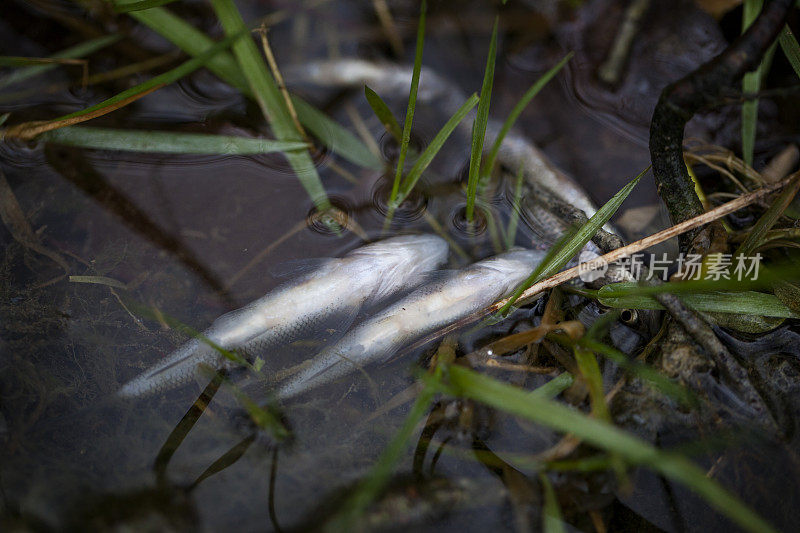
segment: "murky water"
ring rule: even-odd
[[[58,263],[22,245],[0,228],[0,436],[4,448],[0,481],[3,521],[23,528],[122,529],[125,525],[150,530],[280,530],[312,524],[370,468],[404,419],[411,402],[390,402],[414,383],[415,364],[431,356],[431,344],[319,389],[286,406],[284,418],[293,432],[292,442],[278,446],[264,433],[252,439],[242,411],[223,388],[166,462],[163,447],[206,384],[192,384],[155,397],[123,402],[113,396],[118,387],[187,339],[146,310],[150,308],[201,331],[216,317],[262,295],[283,281],[269,273],[288,260],[339,256],[381,233],[391,172],[370,171],[351,165],[334,152],[321,153],[315,163],[333,203],[357,229],[337,235],[320,222],[312,204],[281,156],[180,156],[91,151],[41,144],[0,143],[0,167],[39,241],[69,264],[69,275],[106,276],[127,287],[69,282]],[[502,119],[532,82],[571,49],[577,54],[567,70],[537,95],[518,127],[602,203],[650,162],[646,142],[650,114],[662,85],[682,75],[725,46],[718,24],[695,9],[660,14],[664,22],[633,51],[622,86],[613,90],[598,83],[593,75],[611,40],[620,9],[616,2],[589,2],[576,12],[545,1],[540,10],[513,4],[503,11],[491,116]],[[398,477],[395,490],[403,502],[421,493],[444,503],[420,511],[424,528],[449,531],[523,528],[521,504],[508,501],[508,473],[475,459],[482,445],[524,472],[524,460],[558,442],[558,434],[472,405],[474,436],[447,419],[421,462],[450,484],[433,479],[428,485]],[[635,489],[621,491],[610,473],[559,474],[554,480],[568,520],[581,530],[592,530],[588,509],[604,513],[612,529],[721,530],[728,524],[694,497],[650,474],[634,474]],[[285,13],[270,32],[272,46],[282,68],[330,56],[396,61],[370,2],[253,2],[236,2],[249,23],[273,12]],[[246,135],[263,134],[263,121],[256,106],[203,70],[95,123],[101,126]],[[446,267],[456,268],[493,253],[492,227],[467,228],[462,221],[469,141],[455,133],[426,173],[420,188],[397,214],[390,233],[442,231],[458,246]],[[424,63],[468,92],[479,90],[495,4],[473,1],[458,10],[446,2],[431,2]],[[81,33],[63,20],[84,19],[74,3],[43,1],[5,3],[0,9],[2,54],[45,56],[81,40]],[[81,108],[126,87],[126,82],[67,89],[68,71],[57,70],[6,91],[28,91],[9,102],[0,91],[0,113],[13,112],[14,122],[55,117]],[[354,132],[360,119],[379,153],[391,161],[397,150],[359,92],[298,85],[295,89]],[[98,54],[89,71],[109,70],[172,49],[164,40],[121,16],[126,48]],[[531,326],[542,313],[542,302],[510,320],[461,337],[460,351],[469,352],[491,339]],[[424,149],[446,119],[438,106],[421,104],[415,115],[414,146]],[[412,59],[417,2],[390,3],[404,47],[402,64]],[[220,32],[210,7],[200,1],[174,7],[203,30]],[[513,184],[503,182],[491,204],[496,224],[506,225],[512,213]],[[792,523],[767,497],[753,496],[752,504],[779,525]],[[515,242],[521,246],[548,246],[524,216]],[[636,191],[626,208],[657,203],[651,178]],[[294,364],[313,353],[313,344],[281,355],[283,363]],[[659,216],[646,225],[628,228],[627,238],[636,238],[665,223]],[[402,513],[389,509],[379,525],[403,528]],[[796,481],[789,479],[768,486],[790,487],[781,498],[797,503]],[[739,471],[725,470],[723,480],[744,489]],[[409,449],[397,472],[411,473],[414,460]],[[648,338],[627,329],[623,335],[638,347]],[[395,115],[403,117],[405,101],[388,98]],[[433,460],[436,446],[447,438],[453,447]],[[545,382],[552,376],[536,375],[527,378],[529,388]],[[114,20],[101,11],[89,23]],[[714,127],[698,121],[697,130],[707,133]]]

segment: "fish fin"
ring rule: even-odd
[[[309,366],[283,381],[278,387],[275,394],[278,399],[286,400],[298,395],[303,394],[315,388],[338,380],[363,368],[357,359],[360,352],[356,349],[347,351],[346,355],[325,350],[312,359]]]
[[[298,277],[302,275],[308,274],[322,269],[334,262],[339,260],[333,258],[307,258],[285,261],[269,267],[269,272],[273,277],[278,278]]]

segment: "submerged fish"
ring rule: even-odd
[[[389,357],[405,344],[486,307],[510,293],[533,271],[547,252],[516,249],[473,264],[442,279],[424,285],[364,322],[349,332],[336,343],[318,354],[307,366],[278,389],[277,394],[278,399],[287,399],[352,372],[366,364]]]
[[[256,354],[268,347],[289,342],[327,317],[338,315],[354,315],[360,307],[376,303],[391,295],[419,284],[423,276],[443,264],[447,258],[448,248],[446,241],[435,235],[410,235],[390,238],[355,249],[343,257],[327,260],[315,270],[272,291],[244,307],[221,316],[201,336],[227,350],[234,350],[241,354]],[[193,338],[160,362],[126,384],[117,392],[120,397],[134,397],[157,392],[183,384],[193,378],[200,364],[221,367],[232,365],[221,354],[201,338]]]

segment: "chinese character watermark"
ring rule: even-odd
[[[676,264],[675,277],[684,281],[701,280],[733,280],[740,281],[757,279],[762,257],[760,253],[750,256],[715,253],[704,256],[697,254],[681,254],[674,260],[669,259],[666,254],[646,256],[642,254],[636,254],[619,260],[615,264],[627,271],[636,279],[641,279],[643,269],[647,269],[649,279],[669,280],[671,267]],[[584,251],[579,258],[579,278],[585,282],[592,282],[604,276],[609,269],[609,265],[605,260],[593,253]]]

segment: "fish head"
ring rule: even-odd
[[[448,243],[440,237],[430,234],[420,235],[403,235],[382,240],[355,250],[349,254],[347,258],[362,259],[369,259],[365,263],[372,272],[380,272],[381,280],[378,288],[372,297],[373,301],[379,300],[399,291],[413,287],[423,281],[424,275],[433,271],[446,262],[448,255]]]
[[[490,271],[498,282],[504,286],[504,292],[508,292],[515,288],[533,272],[545,256],[547,252],[539,250],[531,250],[519,248],[514,248],[509,251],[489,258],[482,261],[477,264],[483,269]]]

